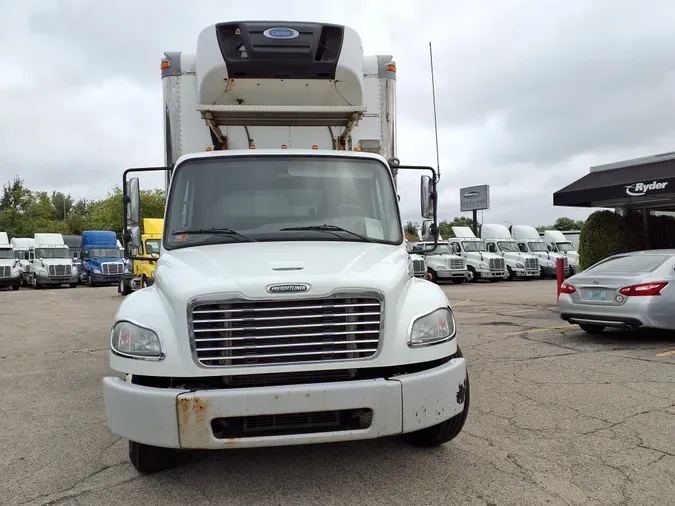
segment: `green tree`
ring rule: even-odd
[[[61,192],[53,191],[51,198],[51,202],[55,209],[55,219],[59,221],[65,220],[69,214],[72,208],[74,202],[72,197]]]
[[[642,246],[642,241],[630,226],[625,218],[611,211],[603,210],[592,213],[586,221],[581,231],[579,241],[579,256],[580,268],[583,270],[606,258],[616,254],[639,250]]]
[[[89,213],[89,221],[90,229],[95,230],[111,230],[116,232],[120,238],[121,236],[123,224],[122,189],[116,185],[108,193],[107,197],[101,200],[92,203]],[[141,190],[140,195],[141,204],[140,209],[142,218],[163,218],[164,214],[166,198],[166,192],[162,189],[154,189],[152,190]]]
[[[409,220],[404,226],[404,231],[407,237],[409,235],[413,237],[417,237],[417,232],[420,226],[421,225],[417,222],[413,222]]]
[[[552,229],[562,231],[580,230],[583,228],[584,222],[583,220],[574,220],[570,218],[566,217],[559,217],[554,223]]]

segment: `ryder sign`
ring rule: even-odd
[[[663,190],[668,184],[668,182],[656,181],[643,183],[641,182],[632,184],[626,186],[626,194],[630,196],[642,196],[653,190]]]

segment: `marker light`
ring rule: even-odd
[[[354,146],[353,151],[358,152],[362,151],[361,150],[358,146],[356,147],[355,148]]]
[[[312,150],[313,149],[317,150],[318,148],[318,144],[317,146],[316,144],[312,146]]]
[[[282,144],[281,147],[281,149],[287,149],[287,145],[286,144]]]
[[[387,68],[387,71],[392,72],[396,72],[396,65],[394,64],[388,64],[386,68]]]
[[[208,145],[205,149],[205,151],[207,151],[208,152],[213,150],[213,148],[209,146]]]
[[[252,143],[249,147],[249,149],[256,149],[255,145],[253,144]]]
[[[171,64],[170,61],[165,60],[163,61],[162,61],[160,66],[161,70],[166,70],[164,69],[170,68]]]

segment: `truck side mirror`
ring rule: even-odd
[[[127,200],[126,204],[127,218],[127,222],[129,227],[139,226],[140,222],[140,193],[139,178],[131,178],[127,184]]]
[[[421,215],[424,220],[433,219],[434,215],[435,186],[435,185],[431,177],[426,175],[421,177],[420,191],[421,205]]]
[[[141,231],[139,226],[131,226],[129,229],[129,248],[139,248],[141,244]]]

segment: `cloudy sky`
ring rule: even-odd
[[[565,1],[509,0],[411,2],[370,0],[331,2],[287,1],[225,2],[221,0],[177,1],[0,0],[0,179],[4,182],[19,174],[31,189],[67,191],[77,198],[99,198],[121,180],[122,170],[130,166],[163,165],[162,101],[159,62],[165,50],[194,51],[199,30],[214,22],[251,19],[321,21],[351,25],[360,33],[367,54],[393,54],[397,62],[399,155],[403,163],[435,164],[428,42],[434,46],[442,177],[440,209],[442,218],[459,216],[459,187],[481,184],[491,184],[491,210],[484,212],[484,222],[550,224],[560,215],[583,219],[589,211],[552,207],[552,193],[587,173],[589,166],[675,150],[675,70],[671,27],[675,24],[675,2],[667,0],[569,0]],[[419,214],[417,176],[406,176],[401,185],[403,218],[416,220]],[[161,185],[159,178],[141,179],[143,187]]]

